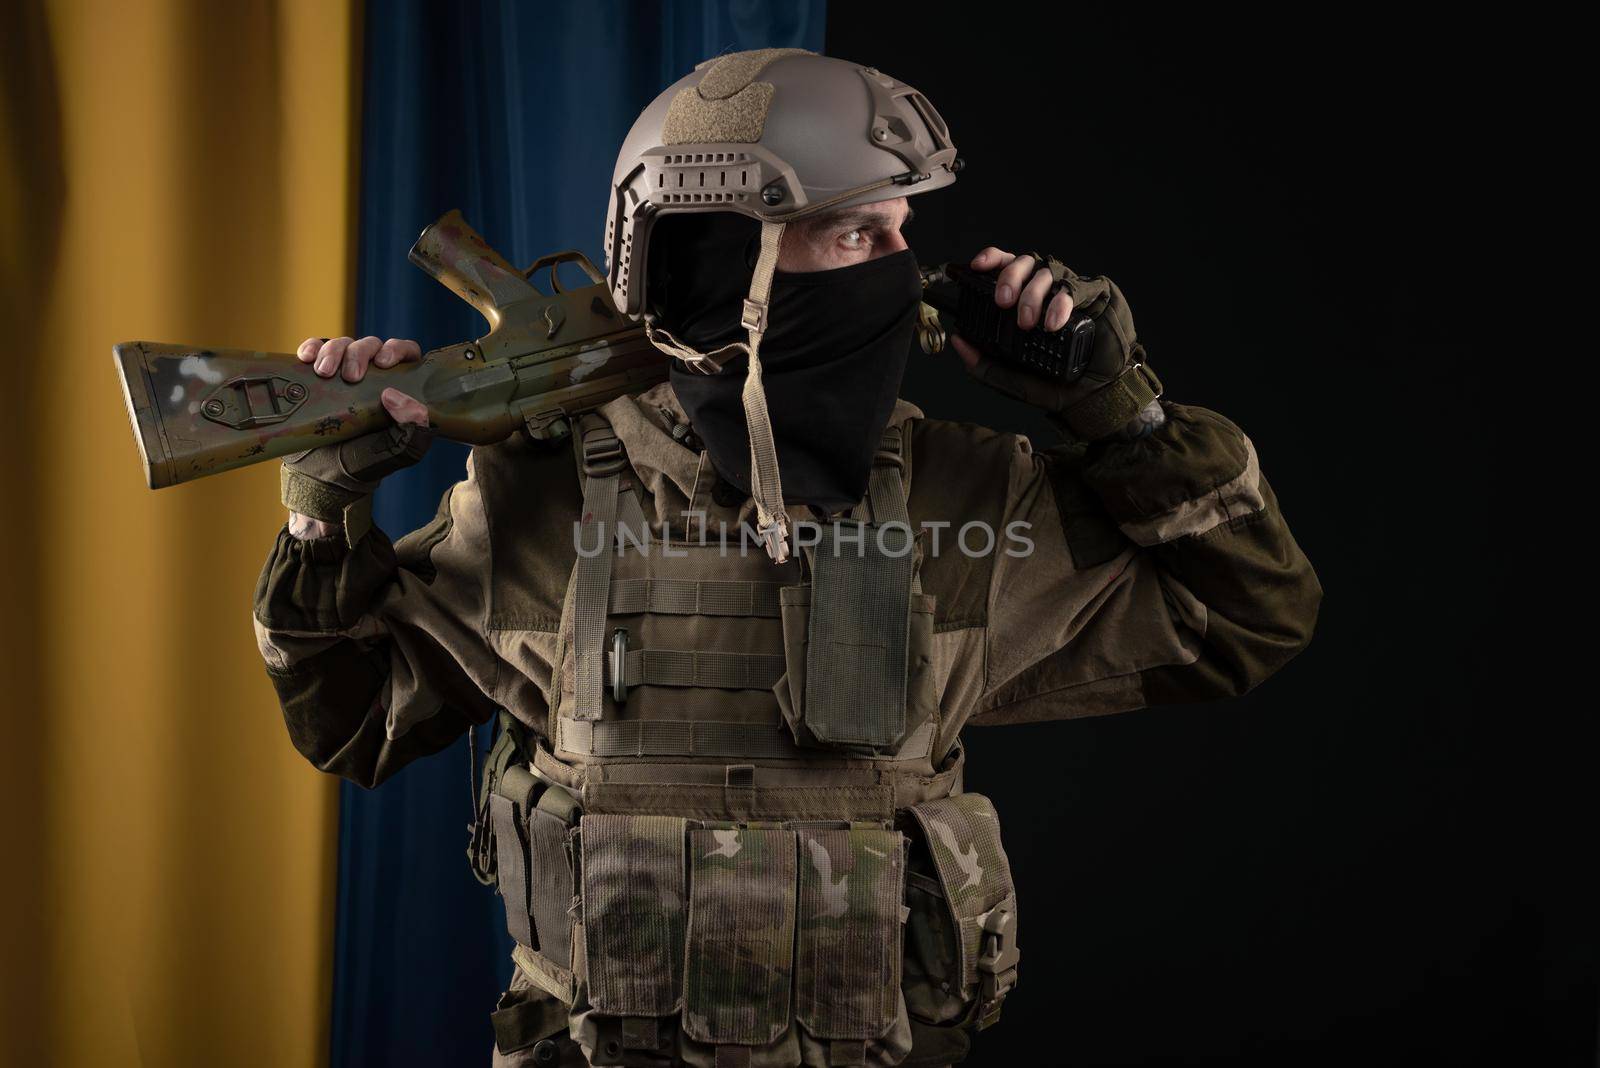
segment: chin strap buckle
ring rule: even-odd
[[[768,317],[768,304],[747,297],[743,302],[741,318],[741,325],[745,330],[763,335],[767,329]]]

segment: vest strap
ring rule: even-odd
[[[818,750],[800,748],[783,725],[688,720],[611,720],[593,723],[564,717],[559,720],[559,748],[567,752],[594,757],[680,757],[815,760]],[[905,761],[926,759],[929,755],[934,732],[932,720],[919,727],[889,760]]]
[[[580,422],[579,446],[585,478],[580,525],[597,530],[597,551],[590,555],[580,554],[575,565],[573,615],[573,635],[576,677],[574,717],[584,720],[599,720],[603,713],[603,684],[605,620],[616,533],[621,472],[627,467],[625,452],[612,429],[601,417],[585,415]],[[588,540],[580,537],[580,544],[588,544]]]
[[[615,680],[609,664],[604,665],[605,682],[621,681],[628,687],[644,685],[730,689],[770,689],[785,672],[785,657],[780,654],[751,654],[653,649],[628,650],[623,656],[623,679]]]
[[[611,584],[609,612],[613,615],[642,614],[687,615],[776,618],[780,616],[779,591],[782,583],[763,581],[682,580],[655,578],[618,580]]]
[[[874,523],[880,526],[893,522],[910,526],[903,475],[904,462],[903,455],[902,426],[892,424],[885,429],[869,475],[868,497]]]
[[[557,964],[523,944],[513,946],[512,956],[516,965],[533,984],[569,1006],[575,999],[576,983],[572,971]]]

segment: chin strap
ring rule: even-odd
[[[742,395],[751,450],[751,490],[757,513],[758,529],[770,556],[777,563],[784,563],[789,557],[790,518],[784,508],[780,472],[765,395],[759,352],[761,341],[768,324],[768,303],[785,223],[763,222],[761,245],[748,296],[744,303],[741,324],[748,332],[748,368]]]
[[[657,349],[682,360],[696,369],[717,372],[731,355],[742,352],[748,356],[747,376],[741,393],[751,450],[751,493],[757,512],[758,531],[770,557],[779,564],[789,559],[791,522],[783,504],[781,477],[765,395],[759,351],[762,338],[767,328],[770,292],[785,226],[782,222],[763,222],[759,254],[741,314],[741,326],[748,331],[748,342],[734,342],[704,354],[682,343],[665,329],[647,320],[645,326],[646,336]]]

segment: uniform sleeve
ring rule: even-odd
[[[258,643],[295,747],[316,766],[367,787],[376,786],[412,760],[442,750],[471,725],[487,721],[497,707],[492,697],[500,662],[486,642],[484,622],[488,607],[488,542],[481,498],[470,461],[467,479],[450,487],[433,522],[394,544],[376,528],[350,549],[341,536],[300,541],[281,530],[258,582],[253,610]]]
[[[1201,408],[1171,404],[1163,427],[1142,439],[1060,447],[1037,454],[1019,437],[1010,467],[1005,519],[1032,542],[1029,551],[1000,555],[991,577],[983,692],[971,723],[995,724],[1110,713],[1152,704],[1195,701],[1244,693],[1282,666],[1310,641],[1320,603],[1321,585],[1288,528],[1250,440],[1226,418]]]

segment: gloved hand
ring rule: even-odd
[[[381,394],[382,403],[396,424],[390,428],[347,441],[286,456],[282,467],[281,498],[290,511],[290,534],[299,539],[330,536],[341,530],[352,548],[370,529],[370,495],[384,477],[419,461],[433,442],[425,404],[396,389],[388,389]],[[297,350],[301,362],[314,363],[316,373],[329,379],[338,372],[348,382],[361,381],[369,363],[384,367],[420,358],[420,348],[413,342],[393,339],[380,345],[376,337],[352,341],[349,337],[332,339],[309,338]]]
[[[970,374],[999,391],[1045,411],[1077,437],[1090,442],[1160,423],[1160,381],[1145,361],[1127,304],[1116,284],[1105,277],[1081,277],[1053,258],[1036,254],[1014,255],[990,246],[973,258],[972,269],[986,271],[1001,268],[994,297],[999,307],[1016,305],[1018,326],[1029,330],[1042,319],[1041,328],[1051,333],[1064,327],[1076,307],[1096,320],[1095,341],[1085,373],[1073,382],[1058,382],[990,359],[957,334],[950,339]],[[1063,286],[1046,308],[1040,307],[1056,282]]]

